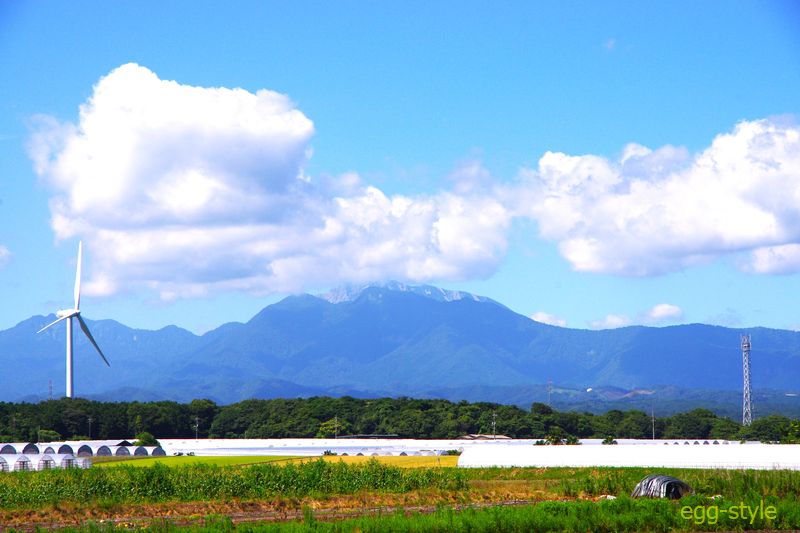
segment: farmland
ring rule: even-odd
[[[276,462],[289,462],[299,458],[287,456],[192,456],[182,455],[184,456],[144,457],[93,457],[93,465],[102,468],[125,466],[140,467],[150,467],[156,464],[173,467],[200,464],[218,466],[237,466]]]
[[[155,531],[252,531],[294,530],[337,531],[441,531],[470,529],[475,531],[566,530],[598,531],[679,530],[783,529],[800,527],[800,507],[795,500],[800,491],[800,471],[724,471],[689,469],[659,469],[686,481],[695,489],[695,494],[678,502],[658,500],[632,500],[627,496],[638,481],[653,470],[641,468],[497,468],[456,469],[449,466],[455,457],[405,457],[377,458],[332,457],[275,461],[265,457],[238,458],[249,463],[208,464],[218,458],[196,457],[161,458],[155,466],[130,466],[150,460],[113,462],[87,471],[70,470],[14,473],[0,476],[0,523],[29,530],[39,525],[82,526],[74,531],[102,531],[117,526],[150,528]],[[778,517],[772,520],[761,518],[747,524],[726,518],[699,524],[680,515],[682,506],[702,507],[740,504],[774,506]],[[441,459],[441,466],[430,462]]]
[[[319,460],[319,457],[264,456],[171,456],[169,457],[100,457],[94,458],[93,462],[96,466],[103,467],[130,466],[140,467],[151,466],[158,463],[168,466],[175,466],[195,464],[201,464],[223,466],[239,466],[264,463],[300,463]],[[458,456],[385,456],[378,459],[382,464],[406,468],[456,467]],[[322,459],[328,462],[342,462],[348,464],[364,464],[375,458],[364,456],[323,456]]]

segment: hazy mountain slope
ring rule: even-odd
[[[199,336],[173,326],[156,331],[135,330],[108,319],[89,324],[113,366],[107,369],[76,329],[76,391],[81,395],[128,394],[135,397],[185,399],[208,397],[223,403],[254,397],[307,396],[316,394],[395,395],[465,395],[464,399],[487,399],[508,394],[515,401],[548,381],[576,390],[602,386],[632,388],[667,386],[738,391],[742,385],[738,330],[695,324],[662,328],[632,327],[599,331],[568,329],[537,323],[490,300],[431,288],[401,285],[369,286],[331,298],[339,303],[308,295],[292,296],[265,308],[245,324],[231,323]],[[64,326],[36,334],[52,317],[34,317],[0,333],[0,355],[8,370],[0,378],[0,400],[45,396],[51,378],[56,397],[64,393]],[[749,331],[753,336],[753,385],[760,389],[795,390],[795,378],[800,372],[800,333],[758,328]]]
[[[169,326],[156,331],[133,329],[111,320],[94,321],[86,319],[90,329],[109,360],[111,367],[105,365],[75,323],[73,332],[74,344],[75,387],[78,394],[88,396],[124,387],[144,389],[156,381],[162,366],[199,347],[201,339],[190,332],[174,326]],[[47,396],[50,381],[52,381],[54,396],[59,397],[64,394],[66,325],[61,323],[41,333],[36,332],[43,326],[55,320],[55,315],[32,317],[5,331],[0,331],[0,356],[6,369],[0,378],[0,400],[8,400],[28,395]]]

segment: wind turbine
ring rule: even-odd
[[[73,398],[73,350],[72,319],[77,318],[81,328],[104,362],[109,366],[110,365],[89,330],[85,322],[81,316],[79,307],[80,303],[80,293],[82,250],[82,242],[79,242],[76,275],[74,290],[74,308],[56,311],[57,320],[40,329],[37,334],[64,320],[67,320],[66,341],[66,398]]]

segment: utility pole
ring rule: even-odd
[[[88,432],[89,440],[93,439],[92,438],[92,430],[91,428],[93,419],[90,415],[88,418]]]
[[[493,440],[496,440],[496,411],[493,411],[492,418],[492,436]]]
[[[196,441],[198,440],[199,426],[199,417],[196,416],[195,419],[194,430],[195,428],[195,437]]]
[[[334,430],[335,432],[335,439],[338,439],[338,430],[339,426],[338,419],[338,415],[336,415],[335,418]]]
[[[654,410],[654,406],[651,405],[651,410],[652,430],[652,440],[655,440],[655,425]]]

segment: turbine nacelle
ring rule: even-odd
[[[75,315],[79,313],[80,312],[74,309],[68,309],[66,310],[60,310],[56,312],[56,314],[57,318],[61,319],[70,317]]]

